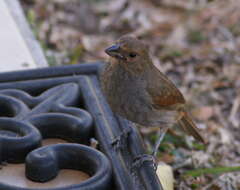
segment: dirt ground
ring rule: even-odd
[[[154,63],[178,86],[188,102],[189,110],[209,143],[205,146],[195,141],[176,127],[167,134],[159,152],[158,159],[172,166],[174,170],[175,182],[175,188],[181,190],[235,190],[240,189],[240,55],[240,2],[232,0],[194,0],[190,1],[178,0],[117,0],[113,1],[103,0],[91,0],[87,1],[81,0],[22,0],[25,12],[36,36],[39,40],[51,65],[74,64],[97,61],[107,60],[107,56],[103,50],[123,34],[133,34],[145,41],[149,46]],[[156,138],[154,130],[142,129],[142,133],[145,137],[146,144],[150,150]]]

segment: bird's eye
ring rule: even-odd
[[[132,53],[129,54],[129,57],[133,58],[137,56],[137,54],[132,52]]]

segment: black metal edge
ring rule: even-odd
[[[44,68],[32,69],[21,71],[16,71],[6,72],[0,73],[0,83],[3,82],[21,81],[39,79],[48,78],[52,78],[70,75],[75,76],[73,75],[88,74],[98,74],[99,68],[101,68],[103,64],[103,62],[95,62],[91,63],[84,63],[73,65],[56,66],[54,67]]]

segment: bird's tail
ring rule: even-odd
[[[189,116],[187,112],[183,111],[185,112],[182,112],[183,116],[182,117],[178,122],[178,124],[182,127],[184,131],[188,133],[190,135],[191,135],[197,140],[205,144],[207,143],[206,141],[201,134],[200,131],[194,123],[190,116]]]

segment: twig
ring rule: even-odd
[[[239,123],[239,121],[235,118],[237,117],[235,117],[240,105],[240,96],[238,96],[233,102],[232,108],[230,112],[230,116],[229,119],[231,123],[232,123],[234,127],[238,127]]]

